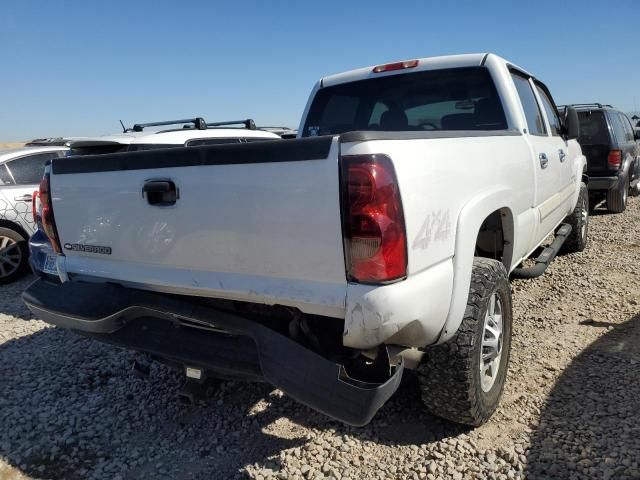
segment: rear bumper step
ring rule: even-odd
[[[249,318],[190,301],[188,297],[171,296],[108,284],[69,282],[57,284],[40,279],[35,281],[23,294],[23,301],[37,317],[51,324],[75,330],[101,340],[170,359],[180,363],[203,367],[222,375],[263,378],[296,400],[327,415],[350,425],[361,426],[368,423],[399,386],[404,366],[402,359],[397,366],[389,366],[389,376],[382,383],[370,383],[349,377],[344,366],[313,352],[291,339]],[[175,327],[181,319],[206,325],[208,330]]]
[[[619,176],[605,177],[597,177],[589,176],[588,189],[591,190],[608,190],[617,187],[619,182]]]

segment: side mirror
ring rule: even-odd
[[[565,110],[565,116],[563,128],[565,136],[568,140],[573,139],[577,139],[580,135],[580,127],[578,115],[577,110],[573,107],[567,106]]]

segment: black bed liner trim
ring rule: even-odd
[[[182,318],[200,322],[225,332],[231,340],[235,336],[244,336],[256,345],[248,351],[250,359],[257,351],[260,372],[265,379],[295,399],[331,417],[358,427],[367,424],[397,389],[400,383],[404,367],[403,361],[394,368],[389,378],[384,383],[366,383],[349,378],[342,365],[320,355],[289,338],[245,316],[217,309],[188,297],[164,294],[128,288],[113,284],[70,282],[57,284],[40,279],[32,283],[23,294],[23,300],[35,315],[48,323],[82,332],[100,339],[132,348],[146,349],[125,339],[140,339],[140,334],[128,330],[140,321],[156,320],[159,324]],[[252,374],[251,362],[234,367],[232,354],[225,354],[214,367],[222,367],[231,373]],[[178,342],[176,335],[169,338]]]
[[[162,148],[146,151],[139,151],[108,154],[66,157],[53,160],[51,169],[55,175],[168,168],[213,165],[226,165],[323,160],[328,157],[334,135],[247,143],[171,148]],[[339,136],[341,143],[378,140],[434,139],[515,136],[522,135],[518,130],[473,130],[471,131],[412,131],[404,132],[376,131],[357,131],[344,133]]]
[[[331,146],[333,136],[324,136],[311,138],[267,141],[260,142],[159,149],[154,150],[60,158],[52,162],[52,170],[55,175],[102,172],[168,168],[210,165],[225,165],[318,160],[327,159]]]
[[[455,138],[511,136],[518,136],[522,135],[520,131],[514,129],[510,130],[478,130],[456,131],[442,131],[438,130],[422,131],[400,131],[396,132],[390,131],[357,131],[345,133],[340,136],[341,143],[380,140],[400,140],[423,139],[438,139]]]

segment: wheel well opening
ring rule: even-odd
[[[506,208],[502,208],[491,213],[483,222],[480,227],[475,246],[475,256],[480,257],[489,258],[501,261],[509,271],[512,256],[513,238],[513,218],[510,210]]]
[[[29,239],[29,236],[27,232],[19,225],[11,221],[3,219],[0,219],[0,227],[10,229],[20,234],[23,238],[28,239]]]

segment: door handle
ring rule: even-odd
[[[559,149],[559,156],[560,162],[564,162],[566,158],[566,154],[563,149]]]
[[[142,196],[147,199],[147,202],[151,205],[164,207],[174,205],[179,197],[179,191],[173,181],[166,179],[160,180],[150,180],[145,182],[142,189]]]
[[[18,196],[14,197],[15,202],[16,201],[27,202],[31,202],[33,197],[29,194],[24,194],[26,195]]]
[[[158,193],[169,192],[171,189],[171,182],[167,181],[149,181],[144,184],[143,188],[143,192],[148,193]]]
[[[546,169],[548,167],[549,161],[547,155],[544,153],[540,153],[539,156],[540,165],[542,169]]]

